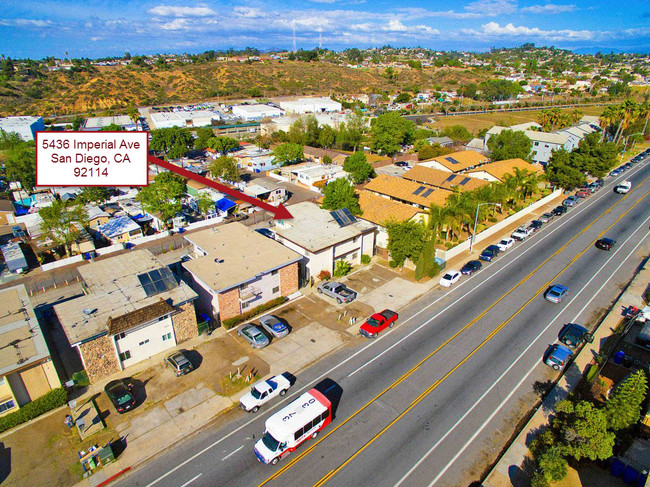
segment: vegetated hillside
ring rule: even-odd
[[[37,114],[46,116],[122,109],[130,103],[140,106],[174,103],[189,103],[217,99],[221,100],[255,96],[268,97],[299,95],[333,95],[367,93],[397,92],[403,89],[416,90],[454,88],[467,81],[480,82],[486,75],[478,76],[468,69],[450,68],[417,70],[409,68],[395,70],[397,79],[389,79],[383,68],[356,69],[324,62],[273,61],[260,63],[216,62],[194,65],[183,65],[164,68],[153,67],[145,68],[126,66],[99,67],[92,72],[82,71],[65,71],[41,72],[37,78],[10,80],[0,91],[0,115]]]

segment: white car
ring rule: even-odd
[[[502,251],[504,251],[510,248],[514,245],[515,241],[513,238],[508,237],[501,240],[497,243],[498,248]]]
[[[449,287],[455,283],[460,279],[462,275],[460,271],[454,270],[450,270],[445,272],[445,273],[440,280],[439,284],[444,287]]]
[[[624,182],[618,185],[614,188],[614,191],[621,194],[625,194],[629,192],[631,188],[632,184],[630,181],[624,181]]]

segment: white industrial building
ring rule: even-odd
[[[99,131],[111,125],[116,125],[127,131],[137,131],[137,124],[127,115],[117,115],[119,116],[105,117],[91,117],[86,120],[81,129],[83,131]]]
[[[275,118],[284,115],[285,111],[279,108],[265,104],[255,104],[251,105],[236,105],[232,107],[232,114],[236,117],[249,121],[250,120],[261,120],[265,118]]]
[[[25,141],[29,141],[34,140],[36,131],[44,131],[45,129],[43,118],[39,116],[14,116],[10,117],[0,118],[0,130],[1,130],[7,133],[16,133]]]
[[[194,111],[157,112],[151,114],[151,120],[156,129],[176,127],[198,127],[211,126],[213,122],[221,120],[224,117],[218,112],[207,110],[196,110]]]
[[[325,113],[341,111],[342,107],[341,103],[334,101],[328,97],[315,97],[313,98],[302,98],[295,100],[280,101],[279,103],[280,107],[290,113],[300,114],[319,113]]]

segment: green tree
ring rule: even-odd
[[[347,116],[344,128],[345,129],[340,131],[345,133],[345,140],[344,149],[350,149],[356,152],[367,130],[367,129],[363,113],[357,110]]]
[[[359,49],[357,48],[352,48],[345,51],[345,54],[348,60],[351,64],[359,64],[364,61],[363,60],[363,55]]]
[[[440,272],[440,266],[435,260],[435,245],[434,241],[429,241],[424,244],[422,250],[417,260],[415,275],[416,280],[420,280],[423,276],[434,277]]]
[[[422,145],[418,151],[418,160],[421,161],[430,159],[453,152],[453,149],[442,147],[439,143],[429,144],[428,143]]]
[[[75,131],[79,131],[81,126],[83,123],[84,119],[81,117],[77,115],[73,120],[72,125],[72,129]]]
[[[411,102],[413,95],[410,93],[406,92],[402,92],[394,99],[394,103],[407,103]]]
[[[551,183],[560,187],[566,190],[571,190],[577,187],[584,183],[586,179],[584,174],[579,170],[571,166],[571,155],[564,149],[560,149],[552,153],[546,168],[546,176]]]
[[[342,277],[348,274],[352,269],[352,265],[348,262],[344,260],[338,260],[337,262],[336,260],[335,268],[333,274],[334,277]]]
[[[446,136],[450,138],[455,142],[467,142],[473,138],[472,134],[468,130],[467,128],[462,125],[453,125],[446,127],[442,130],[441,135]]]
[[[330,149],[335,145],[336,141],[337,133],[332,127],[328,125],[324,125],[321,129],[318,139],[318,146],[323,148]]]
[[[109,190],[105,187],[84,187],[79,195],[77,196],[76,201],[81,204],[86,204],[93,203],[95,204],[102,203],[109,198]]]
[[[617,388],[614,393],[607,401],[605,408],[609,428],[616,431],[628,428],[636,424],[639,420],[641,412],[641,406],[645,398],[648,386],[646,375],[643,370],[637,370],[622,382]]]
[[[137,108],[133,103],[129,103],[129,104],[126,109],[126,113],[135,124],[140,118],[140,114]]]
[[[605,410],[596,408],[591,402],[583,401],[575,403],[569,400],[563,400],[558,403],[556,407],[557,416],[552,425],[558,432],[561,443],[560,449],[561,453],[579,460],[585,457],[593,461],[599,459],[603,460],[612,457],[615,435],[607,429],[607,418]]]
[[[197,206],[201,214],[208,214],[210,210],[215,208],[215,203],[212,198],[210,194],[206,192],[202,192],[198,197],[197,202]]]
[[[601,142],[601,136],[597,133],[593,133],[587,135],[579,144],[578,148],[574,149],[570,154],[572,166],[581,171],[589,174],[594,177],[601,178],[611,170],[617,163],[618,148],[613,142]]]
[[[275,160],[279,162],[283,166],[294,164],[299,162],[304,159],[303,146],[299,144],[290,142],[288,143],[281,144],[274,148],[273,153]]]
[[[36,180],[35,149],[32,144],[20,143],[8,149],[5,154],[5,170],[7,178],[11,181],[16,181],[20,182],[23,189],[30,191],[35,187]]]
[[[487,145],[491,152],[491,160],[496,161],[518,158],[527,160],[533,145],[532,141],[521,131],[503,130],[500,134],[492,135],[488,140]]]
[[[214,137],[214,133],[212,129],[208,127],[200,127],[202,128],[197,128],[196,133],[197,137],[194,141],[194,148],[198,150],[202,150],[207,148],[209,140]]]
[[[343,169],[350,174],[355,184],[360,184],[375,176],[374,168],[368,163],[365,155],[363,152],[359,151],[346,158],[344,162]]]
[[[152,131],[152,138],[149,145],[150,149],[156,151],[166,153],[171,158],[179,158],[184,156],[189,150],[189,148],[193,146],[194,140],[188,128],[172,127],[170,128],[165,128]]]
[[[39,210],[39,215],[43,221],[41,225],[41,229],[56,245],[65,247],[66,255],[71,255],[71,245],[79,238],[81,230],[87,225],[87,216],[84,207],[71,201],[64,201],[57,199],[50,205]]]
[[[362,213],[358,200],[358,196],[355,192],[353,186],[347,178],[339,178],[328,183],[324,190],[324,196],[322,206],[324,209],[335,210],[346,208],[354,215],[359,215]]]
[[[414,123],[401,117],[399,113],[395,112],[389,112],[378,116],[372,120],[370,132],[372,139],[372,147],[374,152],[391,155],[399,151],[402,145],[409,144],[414,140],[415,127]]]
[[[232,182],[236,182],[240,180],[239,172],[234,158],[229,156],[220,156],[210,165],[209,170],[213,177],[223,179]]]
[[[568,465],[567,460],[563,457],[558,448],[551,448],[536,458],[537,464],[539,469],[546,479],[548,481],[558,481],[562,480],[567,476],[568,470]]]
[[[113,132],[117,131],[121,131],[123,130],[122,126],[118,125],[114,123],[112,123],[107,126],[100,129],[102,131]]]
[[[141,189],[137,197],[147,212],[160,215],[161,219],[166,222],[175,216],[182,209],[181,198],[186,194],[186,180],[179,176],[171,172],[164,172],[157,175],[154,180],[147,186]]]
[[[225,136],[220,137],[210,137],[207,141],[207,146],[212,149],[219,153],[224,154],[231,151],[238,149],[240,146],[239,141],[233,138]]]
[[[399,266],[403,266],[407,258],[416,263],[424,246],[426,228],[422,223],[411,221],[405,221],[403,222],[388,222],[386,225],[389,240],[388,247],[391,259],[395,261]]]

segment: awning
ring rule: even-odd
[[[231,209],[236,206],[236,204],[230,200],[226,198],[221,198],[223,199],[218,200],[216,204],[218,210],[224,212],[225,212]]]

